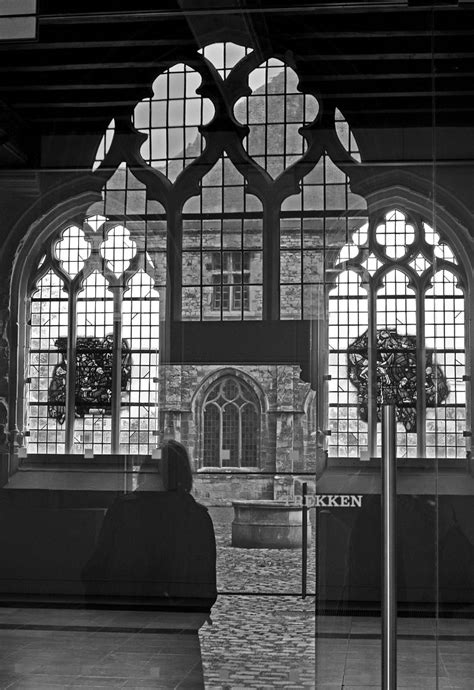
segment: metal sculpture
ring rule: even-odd
[[[93,409],[97,409],[103,414],[110,414],[112,397],[113,335],[108,335],[103,338],[85,337],[78,337],[76,343],[75,400],[75,413],[77,417],[83,417]],[[49,387],[48,396],[48,413],[50,417],[57,420],[59,424],[63,424],[66,416],[67,360],[67,338],[59,338],[54,342],[61,354],[61,360],[55,366]],[[128,343],[122,339],[121,370],[121,390],[126,391],[131,375],[131,356]]]
[[[415,433],[417,429],[417,420],[416,409],[419,392],[417,386],[417,366],[419,366],[416,340],[415,336],[398,334],[396,330],[379,329],[376,334],[376,385],[377,419],[381,422],[381,407],[383,403],[395,404],[397,420],[403,424],[407,432]],[[348,378],[357,390],[360,420],[368,422],[368,381],[369,377],[368,330],[356,339],[348,347]],[[449,388],[443,370],[434,361],[433,351],[426,349],[424,389],[426,407],[435,407],[441,405],[446,399],[449,393]]]

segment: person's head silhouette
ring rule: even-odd
[[[165,491],[175,491],[189,493],[192,488],[192,475],[189,457],[186,448],[180,443],[173,440],[169,440],[161,447],[161,472]]]

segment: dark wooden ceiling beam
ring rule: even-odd
[[[57,100],[51,98],[42,100],[39,96],[32,99],[29,93],[25,91],[24,98],[17,97],[10,99],[9,105],[16,109],[53,108],[80,108],[109,107],[133,105],[137,103],[140,97],[136,89],[136,93],[128,98],[123,98],[123,93],[117,92],[117,99],[112,98],[109,91],[102,98],[96,98],[92,101],[87,97],[87,93],[77,91],[77,98],[64,100],[65,93],[59,92]],[[333,100],[356,100],[360,102],[365,102],[386,99],[396,99],[400,102],[408,103],[413,102],[417,99],[453,99],[457,98],[461,99],[474,96],[474,89],[466,90],[436,91],[412,91],[408,93],[404,91],[379,91],[371,93],[363,92],[351,92],[337,91],[324,93]]]
[[[110,109],[113,113],[116,108],[133,106],[137,104],[137,99],[131,99],[129,100],[109,100],[90,102],[85,102],[81,101],[75,102],[70,101],[58,102],[53,102],[49,101],[45,102],[34,101],[30,102],[13,103],[14,107],[19,110],[28,109],[50,109],[52,113],[56,108],[65,109],[86,109],[84,110],[95,109],[101,110]]]
[[[408,6],[407,0],[372,0],[368,3],[363,0],[353,0],[321,2],[297,3],[292,4],[285,2],[281,4],[260,2],[255,6],[254,0],[244,3],[236,2],[234,6],[226,3],[219,7],[216,2],[199,3],[199,7],[187,7],[184,3],[168,7],[162,2],[160,8],[141,10],[139,8],[119,11],[111,11],[96,5],[93,11],[80,11],[79,6],[68,8],[68,12],[48,13],[42,9],[39,19],[41,24],[54,25],[108,23],[144,23],[158,19],[179,17],[184,18],[214,16],[249,15],[270,16],[285,15],[308,15],[313,16],[324,15],[366,15],[369,8],[372,15],[402,14],[407,18],[414,15],[425,17],[429,15],[432,8],[424,6]],[[453,11],[453,6],[440,4],[434,0],[433,7],[439,15],[446,14]],[[471,13],[471,7],[458,8],[467,14]]]
[[[163,26],[157,26],[150,29],[147,34],[135,35],[131,31],[127,31],[124,37],[118,40],[116,33],[99,37],[100,32],[92,32],[78,39],[76,30],[71,36],[71,40],[64,40],[64,34],[59,41],[56,32],[50,37],[42,36],[40,42],[24,43],[18,48],[23,52],[37,52],[47,50],[62,50],[66,49],[87,50],[91,48],[126,47],[139,47],[177,45],[195,45],[195,41],[190,37],[172,37],[172,32],[167,32],[167,38],[147,35],[158,32],[163,33]],[[474,38],[474,30],[435,32],[402,30],[404,31],[346,31],[342,30],[337,32],[328,32],[308,31],[300,34],[288,33],[291,40],[300,43],[318,41],[318,48],[322,48],[327,43],[344,45],[359,44],[363,45],[369,38],[374,43],[379,41],[396,43],[403,43],[435,40],[435,47],[442,43],[464,40],[468,42]],[[0,52],[6,52],[11,51],[11,44],[0,44]]]
[[[26,43],[21,46],[21,53],[65,50],[69,50],[86,51],[92,49],[99,49],[104,51],[110,48],[131,48],[136,49],[142,47],[161,47],[189,45],[194,46],[195,42],[191,40],[175,39],[171,38],[163,39],[138,39],[140,38],[125,40],[88,40],[86,36],[82,41],[57,42],[37,43]],[[0,43],[0,53],[6,53],[11,52],[11,46]]]
[[[334,53],[328,54],[320,52],[304,55],[304,61],[325,61],[333,63],[340,62],[377,62],[381,61],[388,62],[392,61],[397,62],[401,60],[420,61],[425,61],[429,62],[442,60],[473,59],[473,51],[455,52],[421,52],[411,51],[409,52],[399,52],[349,53]]]
[[[30,64],[20,65],[16,64],[6,65],[4,60],[0,67],[0,73],[5,72],[23,72],[27,73],[32,72],[56,72],[60,69],[62,71],[86,71],[109,70],[116,69],[120,70],[127,69],[152,69],[159,70],[160,66],[160,61],[135,61],[110,62],[110,61],[99,62],[75,63],[71,64],[66,62],[61,65],[55,64]],[[82,74],[84,80],[87,74]]]
[[[393,62],[393,68],[389,66],[385,68],[390,74],[391,68],[395,73],[400,73],[399,64],[401,60],[411,63],[425,63],[427,73],[433,61],[438,64],[443,61],[453,62],[464,60],[470,65],[474,59],[474,53],[448,53],[435,55],[411,53],[385,55],[381,54],[347,55],[319,55],[306,56],[301,61],[302,66],[306,62],[334,64],[339,63],[350,63],[352,74],[368,69],[367,65],[383,62],[388,63]],[[58,70],[81,71],[94,71],[108,69],[160,69],[160,65],[166,67],[170,62],[143,60],[119,60],[117,55],[117,61],[102,61],[99,56],[96,62],[69,62],[66,56],[64,62],[60,65],[56,62],[46,61],[40,64],[29,62],[22,65],[15,61],[8,65],[4,59],[0,67],[0,72],[21,72],[54,72]],[[359,62],[364,64],[364,67],[358,65]]]
[[[16,85],[11,85],[2,83],[1,88],[2,93],[24,93],[25,91],[39,93],[45,92],[78,91],[84,92],[105,91],[114,91],[133,90],[138,91],[150,86],[148,82],[122,83],[116,83],[85,84],[81,82],[76,83],[64,82],[56,84],[45,84],[39,85],[32,82],[30,84]]]

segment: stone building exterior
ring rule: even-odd
[[[164,435],[180,441],[189,449],[196,475],[194,485],[196,495],[202,498],[206,504],[228,504],[232,498],[260,499],[279,498],[294,491],[295,480],[278,474],[305,472],[317,474],[317,434],[315,412],[315,395],[308,382],[302,381],[299,367],[294,365],[233,365],[233,366],[211,365],[192,366],[188,365],[164,366],[161,371],[161,405]],[[258,439],[257,462],[249,475],[249,467],[242,466],[242,477],[238,477],[238,469],[229,460],[221,459],[222,466],[217,469],[207,460],[204,421],[204,407],[207,394],[217,381],[226,379],[242,382],[253,391],[258,401]]]

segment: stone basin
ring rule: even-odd
[[[262,548],[295,549],[302,548],[302,519],[303,511],[301,506],[291,505],[275,500],[236,500],[232,502],[234,510],[234,518],[232,524],[232,546],[243,548]],[[311,542],[311,524],[307,516],[307,543]]]

